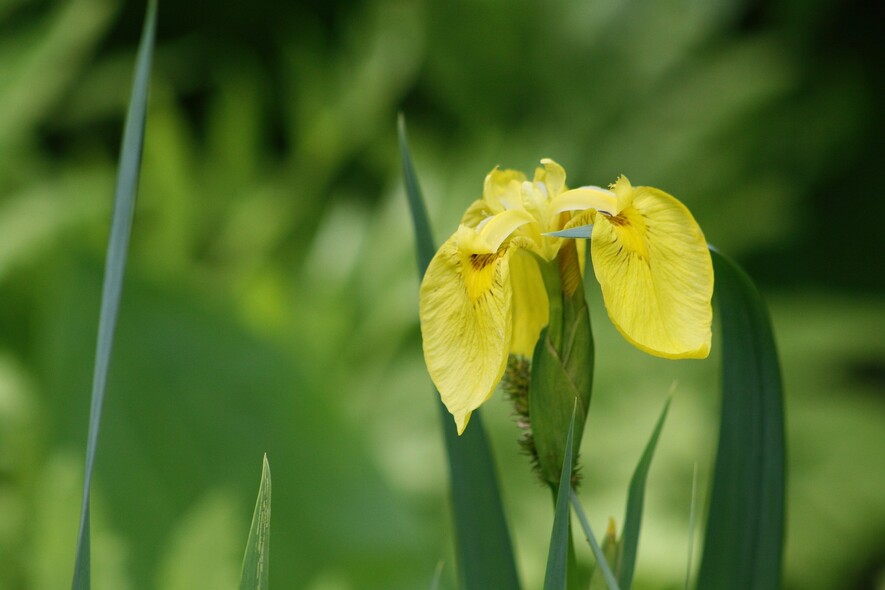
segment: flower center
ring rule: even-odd
[[[473,253],[463,259],[462,268],[462,274],[468,296],[474,301],[479,299],[492,290],[497,278],[498,263],[506,250],[504,246],[493,253]]]
[[[499,252],[494,253],[480,254],[470,254],[470,261],[472,266],[475,270],[480,271],[495,261],[499,256]]]
[[[631,205],[626,208],[616,215],[604,215],[604,219],[612,225],[620,245],[629,255],[634,255],[648,260],[649,254],[646,238],[648,231],[648,226],[644,216]]]

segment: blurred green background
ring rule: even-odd
[[[395,135],[396,112],[403,110],[438,241],[448,235],[494,165],[530,170],[541,157],[553,157],[568,169],[572,184],[607,184],[621,174],[675,194],[691,208],[710,241],[745,265],[769,301],[781,352],[788,401],[789,503],[785,588],[885,588],[885,273],[883,269],[885,206],[877,182],[884,167],[882,3],[862,0],[568,1],[511,1],[161,2],[142,181],[97,461],[93,506],[93,585],[99,589],[231,588],[236,583],[265,450],[273,473],[271,585],[314,590],[428,588],[438,561],[445,560],[442,586],[454,588],[446,470],[436,406],[422,361],[417,320],[417,278]],[[1,0],[0,5],[0,588],[61,589],[71,582],[100,286],[118,149],[144,4],[109,0]],[[703,509],[717,430],[718,362],[670,362],[643,355],[618,337],[591,290],[598,365],[593,405],[582,451],[585,504],[598,531],[612,514],[620,523],[628,479],[672,382],[676,392],[649,482],[636,588],[683,588],[692,473],[698,465]],[[532,479],[505,401],[499,394],[484,408],[525,588],[540,587],[552,519],[548,493]]]

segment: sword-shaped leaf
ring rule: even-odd
[[[155,35],[157,7],[156,0],[150,0],[137,57],[132,92],[124,130],[115,194],[113,215],[107,253],[96,349],[85,464],[84,486],[72,589],[77,590],[90,590],[90,491],[102,410],[121,293],[138,185],[144,136],[148,89]]]
[[[490,588],[505,590],[520,588],[510,538],[501,501],[495,467],[487,441],[479,410],[473,413],[469,427],[460,438],[445,407],[440,400],[438,404],[440,412],[450,473],[450,487],[455,528],[456,553],[458,561],[460,586],[467,590],[486,590]],[[409,151],[404,118],[400,114],[398,130],[406,190],[416,234],[419,276],[423,275],[435,252],[435,248],[424,203]]]
[[[780,587],[784,532],[785,458],[783,392],[776,347],[766,307],[759,293],[747,275],[732,261],[713,249],[712,255],[716,277],[715,293],[721,318],[722,390],[721,423],[703,551],[697,588],[724,590],[751,588],[758,590],[773,590]]]

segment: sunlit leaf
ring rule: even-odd
[[[619,575],[619,585],[625,590],[631,588],[634,574],[643,510],[646,482],[650,466],[661,431],[669,409],[671,398],[667,399],[652,434],[632,476],[629,487],[623,533]]]
[[[263,459],[261,481],[245,552],[242,568],[239,590],[267,590],[268,586],[271,503],[271,476],[266,454]]]

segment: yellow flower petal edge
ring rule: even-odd
[[[424,354],[429,373],[441,396],[443,402],[454,418],[459,436],[464,431],[473,411],[492,395],[505,370],[510,346],[512,327],[511,317],[512,291],[509,279],[511,250],[506,247],[491,249],[475,229],[462,225],[442,246],[431,261],[420,288],[420,316]]]
[[[614,186],[621,211],[616,215],[597,214],[591,238],[591,256],[595,275],[601,286],[606,309],[611,320],[623,336],[636,347],[653,355],[668,358],[707,358],[711,342],[713,275],[712,262],[703,233],[687,208],[671,195],[652,187],[632,187],[623,176]]]

